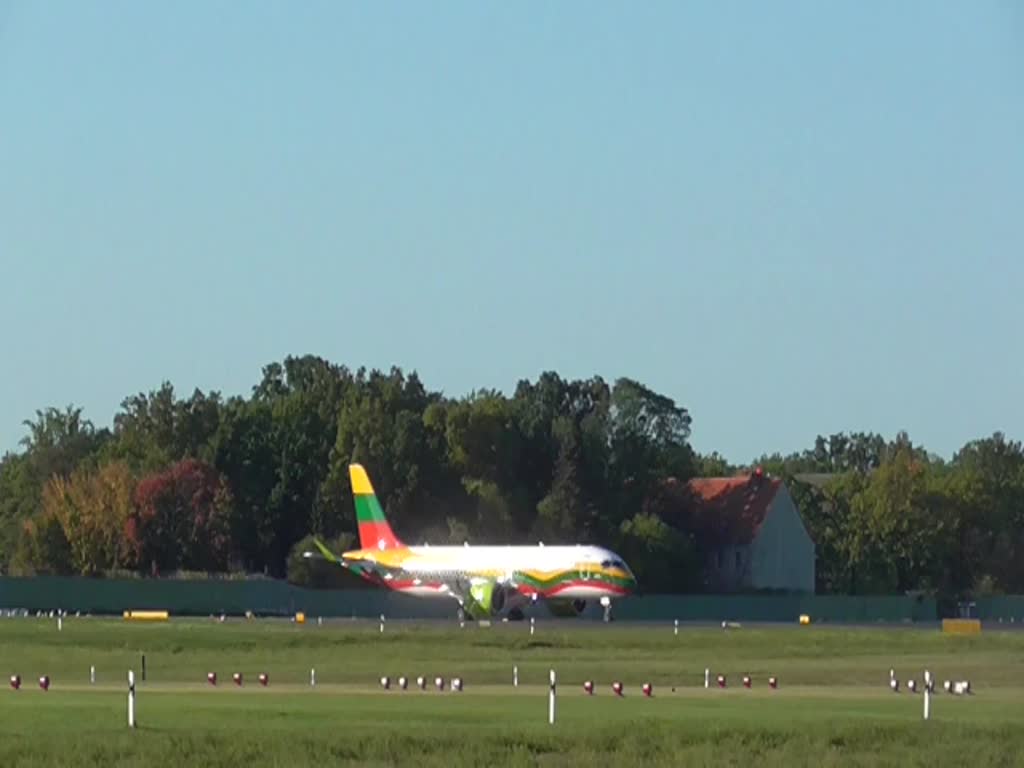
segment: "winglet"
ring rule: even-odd
[[[383,510],[377,498],[367,473],[361,464],[350,464],[349,470],[360,540],[360,546],[364,549],[383,550],[401,548],[403,545],[393,532],[384,515]]]
[[[336,556],[318,539],[314,537],[314,544],[326,560],[333,563],[342,564]]]

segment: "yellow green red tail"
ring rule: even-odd
[[[404,546],[393,532],[385,517],[365,469],[359,464],[351,464],[349,468],[361,548],[381,550],[400,548]]]

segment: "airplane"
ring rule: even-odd
[[[588,600],[598,600],[603,607],[605,621],[611,620],[611,600],[632,594],[638,585],[635,576],[621,557],[606,548],[580,544],[565,546],[526,545],[488,546],[407,546],[395,535],[386,518],[364,467],[356,462],[349,467],[361,548],[335,556],[318,538],[313,541],[324,559],[346,568],[376,584],[414,596],[457,600],[460,621],[468,615],[477,620],[501,617],[521,620],[525,606],[543,598],[555,614],[581,614]],[[304,552],[305,558],[317,557],[314,552]]]

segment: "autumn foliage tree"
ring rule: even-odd
[[[78,573],[95,574],[105,570],[121,568],[128,564],[130,556],[124,535],[125,525],[133,510],[134,478],[125,463],[115,462],[105,465],[98,470],[78,469],[66,478],[59,475],[54,475],[44,488],[42,499],[42,513],[43,527],[53,520],[59,524],[70,555],[70,566]]]
[[[125,524],[126,539],[136,562],[141,569],[160,572],[182,568],[197,570],[219,571],[227,569],[229,553],[231,494],[222,476],[210,465],[195,459],[185,459],[160,472],[150,475],[139,482],[135,495],[135,509]]]

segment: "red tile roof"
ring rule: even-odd
[[[688,512],[692,523],[715,540],[720,545],[739,545],[746,544],[753,540],[761,526],[782,483],[780,479],[754,473],[734,477],[700,478],[691,480],[687,485],[689,499]]]

